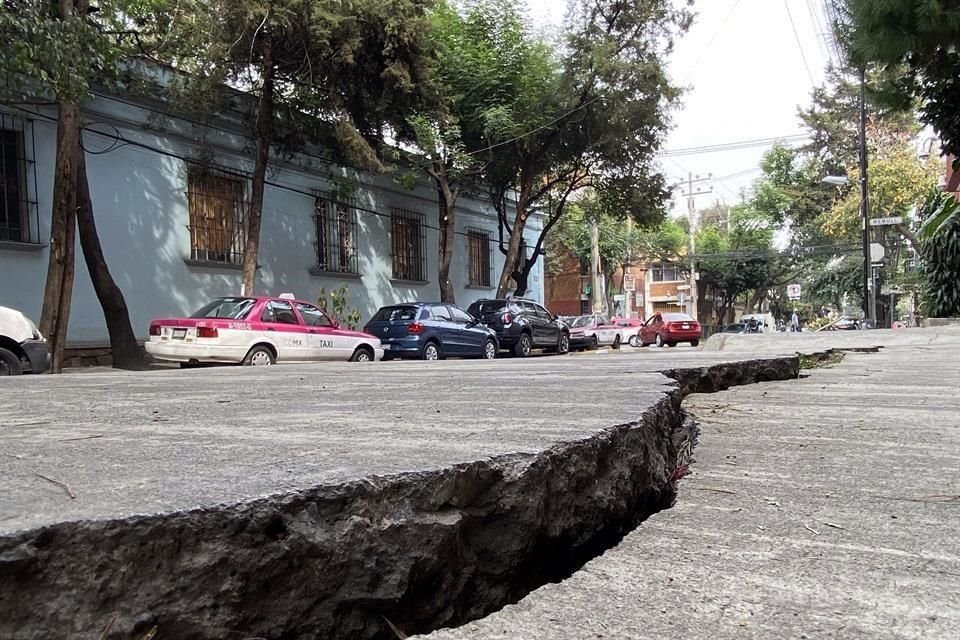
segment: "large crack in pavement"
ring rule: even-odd
[[[672,506],[677,482],[689,463],[698,428],[680,406],[685,395],[758,382],[797,378],[799,358],[776,357],[662,372],[678,384],[632,422],[612,426],[582,440],[562,442],[540,452],[497,456],[435,471],[399,474],[313,488],[243,503],[148,516],[60,523],[0,538],[0,637],[18,640],[41,638],[241,638],[394,639],[391,624],[409,635],[454,626],[491,614],[544,584],[564,578],[611,547],[653,513]]]

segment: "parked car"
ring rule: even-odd
[[[692,317],[685,313],[669,312],[671,313],[657,313],[648,320],[641,329],[640,340],[642,346],[655,344],[659,347],[668,346],[672,347],[681,342],[688,342],[694,347],[699,345],[701,334],[701,325]]]
[[[18,375],[25,372],[42,373],[49,368],[50,358],[46,341],[39,332],[35,324],[20,311],[5,307],[0,307],[0,375]]]
[[[495,331],[498,338],[500,349],[510,349],[515,356],[528,357],[533,349],[543,349],[549,352],[564,354],[568,352],[570,347],[570,328],[540,304],[532,301],[516,298],[509,299],[489,299],[476,301],[468,308],[468,312]]]
[[[627,342],[632,347],[638,347],[640,342],[639,339],[639,333],[644,323],[637,319],[616,317],[610,320],[610,324],[615,328],[616,334],[620,342]]]
[[[595,349],[600,345],[599,337],[597,334],[597,329],[608,322],[606,317],[598,315],[583,315],[575,318],[570,322],[567,323],[570,329],[570,350]]]
[[[494,359],[499,351],[499,343],[495,331],[483,325],[475,318],[459,307],[441,303],[413,303],[381,307],[363,330],[378,337],[384,349],[384,359],[405,358],[415,358],[427,360],[438,360],[447,357],[473,357]]]
[[[215,299],[187,318],[156,319],[150,323],[150,337],[145,346],[148,354],[159,360],[178,362],[183,366],[204,363],[230,363],[257,366],[272,365],[278,362],[294,362],[334,360],[369,361],[382,359],[383,351],[378,338],[365,333],[344,328],[313,304],[295,299],[291,294],[278,297],[229,297]]]
[[[721,331],[721,333],[726,333],[741,334],[746,333],[747,325],[743,323],[735,323],[726,325]]]

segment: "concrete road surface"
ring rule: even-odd
[[[797,337],[786,341],[797,348],[885,343],[880,353],[849,355],[839,366],[811,371],[806,379],[749,386],[714,395],[694,395],[686,404],[702,424],[692,475],[681,482],[677,506],[653,516],[619,544],[563,582],[542,587],[511,607],[460,628],[433,633],[430,640],[642,639],[919,638],[960,638],[960,333],[919,331],[903,333],[862,331],[844,335]],[[782,336],[734,336],[736,348],[754,344],[758,350],[782,348]]]

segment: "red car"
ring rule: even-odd
[[[641,346],[655,344],[659,347],[666,345],[672,347],[681,342],[688,342],[694,347],[699,345],[701,334],[701,325],[690,315],[683,313],[658,313],[654,315],[640,328],[640,340]]]

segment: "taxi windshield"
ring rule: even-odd
[[[209,303],[191,315],[190,318],[221,318],[239,320],[244,318],[249,312],[253,306],[255,301],[251,298],[220,298]]]
[[[587,327],[591,326],[594,322],[594,316],[581,316],[576,318],[573,322],[571,326],[574,328],[580,328]]]

